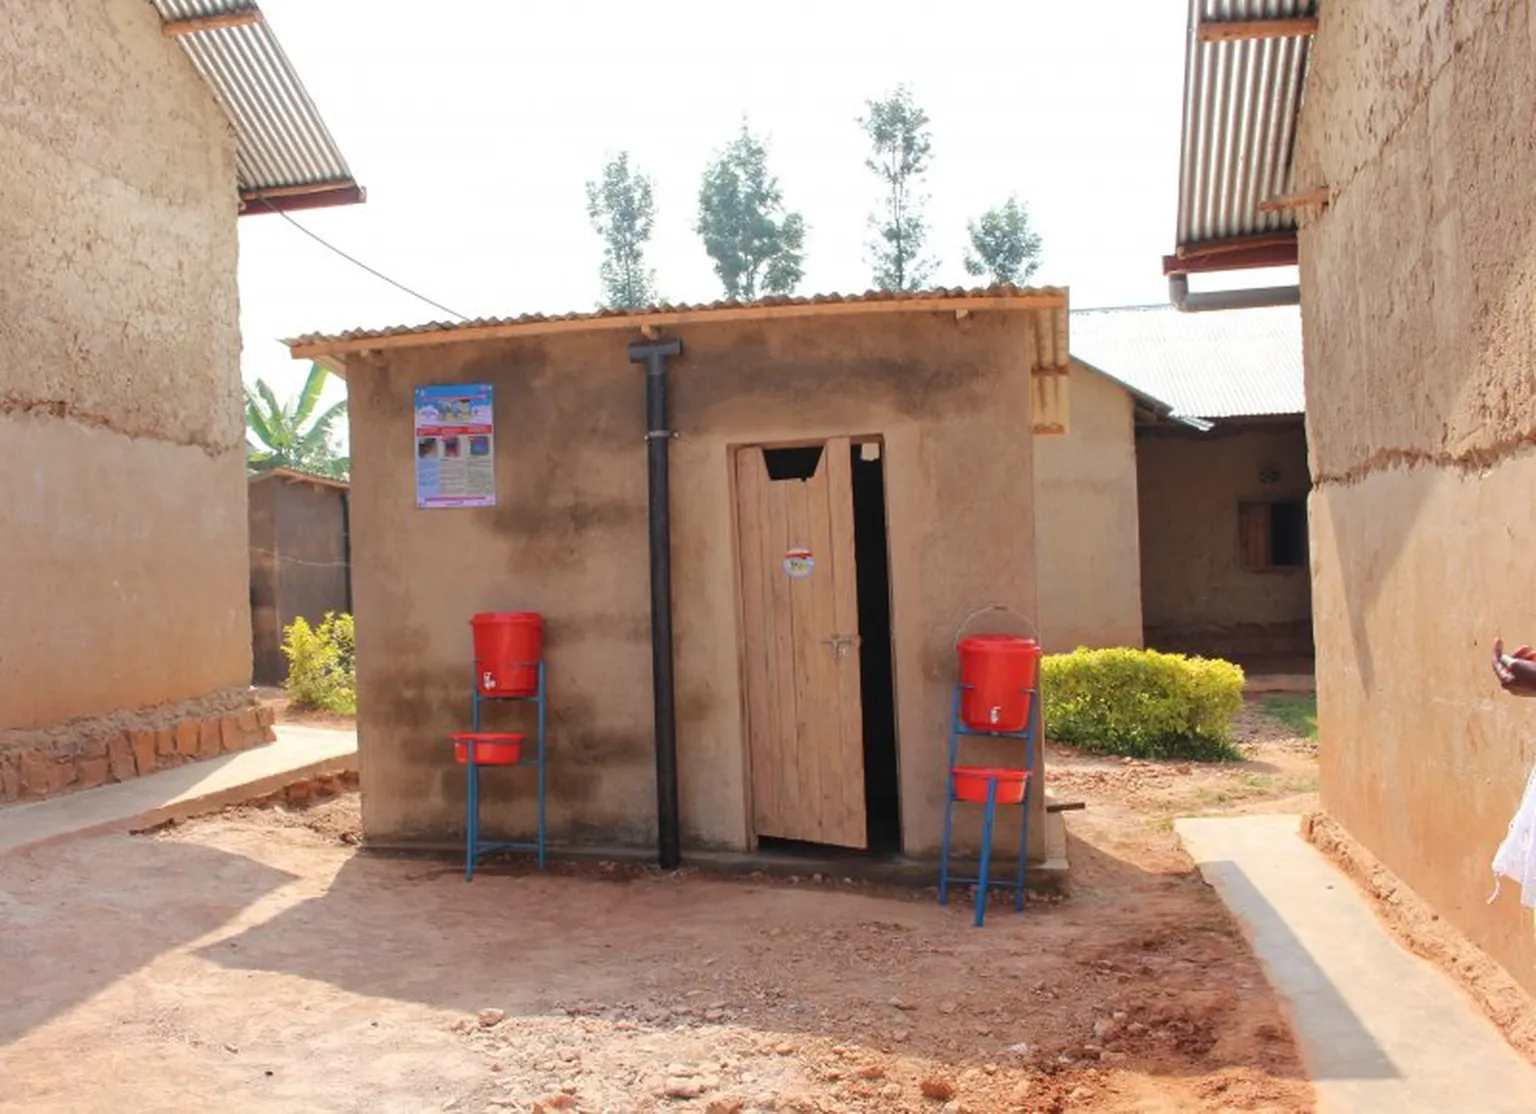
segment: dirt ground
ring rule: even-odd
[[[1309,747],[1252,709],[1241,724],[1253,762],[1217,769],[1084,758],[1053,747],[1048,779],[1056,795],[1089,803],[1070,817],[1072,876],[1065,900],[1034,902],[1021,918],[1000,906],[978,932],[963,903],[944,910],[930,892],[885,890],[832,879],[801,884],[611,867],[562,868],[543,876],[522,866],[493,864],[469,885],[452,865],[358,854],[354,794],[301,810],[242,808],[150,835],[73,841],[0,860],[0,981],[10,1002],[0,1015],[0,1111],[535,1111],[865,1112],[948,1111],[1300,1112],[1315,1109],[1283,1014],[1231,919],[1190,868],[1166,821],[1176,812],[1305,806],[1315,774]]]

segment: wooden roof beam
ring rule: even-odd
[[[1298,210],[1317,210],[1326,209],[1330,202],[1330,190],[1327,186],[1286,195],[1281,195],[1259,202],[1256,210],[1261,213],[1277,213]]]
[[[1316,33],[1319,19],[1314,16],[1253,20],[1239,20],[1201,21],[1197,26],[1197,40],[1204,43],[1309,36]]]
[[[1298,262],[1297,240],[1294,231],[1181,246],[1174,255],[1163,257],[1164,275],[1189,274],[1291,266]]]
[[[262,18],[260,10],[254,7],[248,9],[166,22],[162,24],[162,34],[168,38],[178,38],[189,34],[218,29],[250,25],[259,22]]]
[[[284,186],[242,190],[240,194],[240,215],[254,215],[266,212],[284,212],[365,203],[367,191],[354,182],[325,182],[298,186]]]

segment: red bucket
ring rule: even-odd
[[[997,784],[995,800],[997,804],[1015,805],[1022,802],[1030,773],[1021,769],[976,767],[955,767],[952,771],[956,798],[961,801],[973,803],[986,803],[989,782],[995,780]]]
[[[538,687],[538,664],[542,656],[542,616],[536,613],[482,613],[472,618],[476,683],[482,696],[491,697],[528,697],[536,695]]]
[[[1036,640],[1010,635],[991,634],[966,637],[958,642],[960,680],[962,685],[961,718],[968,729],[987,732],[1020,732],[1026,727],[1030,714],[1030,701],[1027,691],[1035,687],[1041,650]]]
[[[460,764],[468,764],[471,744],[473,744],[476,765],[513,765],[519,762],[524,735],[516,733],[453,733],[450,737],[455,743],[455,760]]]

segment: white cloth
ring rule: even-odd
[[[1502,878],[1508,878],[1521,884],[1522,905],[1536,908],[1536,767],[1533,767],[1517,812],[1510,824],[1507,834],[1493,858],[1492,867],[1495,877],[1494,891],[1488,900],[1491,904],[1498,896]]]

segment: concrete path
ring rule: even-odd
[[[1399,947],[1375,917],[1364,895],[1300,836],[1298,816],[1255,816],[1179,820],[1175,827],[1204,876],[1240,920],[1272,983],[1287,1001],[1303,1057],[1312,1075],[1322,1114],[1442,1114],[1449,1111],[1475,1111],[1479,1114],[1529,1114],[1536,1106],[1536,1068],[1515,1052],[1473,1002],[1436,967]]]
[[[123,782],[40,801],[0,808],[0,854],[70,836],[147,827],[272,792],[294,781],[356,769],[356,734],[350,731],[278,725],[276,742],[246,751],[192,763]]]

